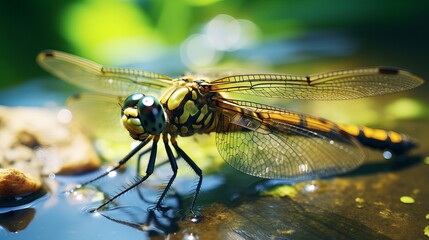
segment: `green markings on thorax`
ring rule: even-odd
[[[214,117],[210,106],[211,102],[210,98],[210,94],[201,94],[198,89],[199,85],[195,82],[182,82],[166,91],[160,102],[163,104],[168,116],[169,122],[168,130],[171,135],[189,136],[195,133],[208,133],[214,126]]]

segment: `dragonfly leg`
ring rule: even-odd
[[[71,193],[85,186],[102,178],[106,176],[110,173],[117,170],[118,169],[123,165],[139,151],[151,140],[152,140],[152,138],[148,138],[144,141],[143,141],[138,145],[129,153],[122,159],[120,160],[116,166],[110,169],[96,177],[85,182],[80,184],[72,189],[65,192]]]
[[[169,181],[163,191],[156,205],[156,209],[158,209],[161,207],[161,203],[169,190],[177,175],[178,168],[177,164],[176,159],[168,143],[167,135],[164,135],[163,141],[164,143],[170,165],[172,169],[173,173],[173,175],[171,176]]]
[[[138,176],[140,175],[141,161],[142,157],[147,154],[147,153],[151,151],[150,147],[149,149],[147,149],[141,153],[140,153],[138,157],[137,164],[136,176]],[[143,194],[140,188],[137,188],[137,191],[139,196],[143,201],[148,202],[143,195]],[[161,166],[169,162],[169,160],[167,159],[160,162],[158,160],[156,165],[155,163],[155,168],[159,166]],[[176,162],[179,157],[180,159],[180,156],[176,156],[178,157],[175,157]],[[170,188],[169,190],[171,190]]]
[[[151,148],[149,148],[145,150],[138,155],[136,167],[136,176],[140,176],[141,161],[142,157],[151,151]],[[142,193],[140,188],[137,188],[137,191],[138,195],[142,201],[147,202],[149,201],[147,200],[143,197],[143,193]]]
[[[199,178],[198,183],[196,187],[194,196],[191,204],[191,208],[190,209],[192,214],[195,215],[194,209],[197,197],[198,197],[201,187],[203,178],[202,171],[192,159],[179,147],[175,138],[173,136],[171,139],[171,142],[173,146],[177,152],[186,162],[193,170],[198,176]]]
[[[141,178],[140,179],[124,189],[124,190],[114,196],[110,198],[96,209],[94,211],[98,211],[115,200],[117,198],[125,193],[130,190],[136,187],[147,179],[153,172],[155,167],[155,163],[157,150],[157,145],[159,138],[157,136],[153,138],[153,144],[151,150],[150,156],[147,168],[146,169],[146,174]]]
[[[142,157],[151,151],[151,148],[147,149],[139,154],[137,159],[136,172],[136,176],[139,176],[140,175],[141,161]]]

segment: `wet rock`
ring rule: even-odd
[[[73,174],[93,170],[100,167],[101,162],[96,153],[89,138],[84,135],[76,126],[59,117],[57,113],[46,109],[28,108],[10,108],[0,106],[0,168],[2,172],[4,180],[0,182],[0,194],[22,194],[29,191],[33,191],[41,187],[41,176],[45,176],[52,173],[57,174]]]
[[[42,182],[41,184],[40,178],[31,176],[20,171],[16,169],[11,168],[7,169],[0,169],[0,198],[10,198],[10,197],[26,195],[36,191],[40,189]]]

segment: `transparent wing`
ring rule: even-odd
[[[49,72],[58,77],[74,85],[91,90],[114,95],[125,96],[135,93],[141,93],[153,95],[159,95],[161,90],[171,85],[171,78],[160,74],[141,70],[122,68],[112,68],[104,67],[98,64],[82,58],[69,54],[57,51],[47,50],[40,53],[37,58],[38,63]]]
[[[124,142],[129,142],[132,140],[127,131],[122,127],[120,119],[121,119],[121,109],[120,105],[123,103],[123,98],[109,95],[89,94],[78,94],[68,98],[67,105],[73,115],[73,121],[77,122],[83,130],[95,139],[106,139],[111,141]]]
[[[250,75],[266,73],[268,72],[258,72],[254,70],[244,69],[219,69],[213,68],[215,69],[200,69],[195,71],[187,72],[183,75],[186,77],[187,76],[192,76],[193,78],[200,79],[209,79],[211,80],[215,79],[219,79],[237,75]]]
[[[359,98],[387,94],[410,89],[418,86],[424,83],[422,79],[404,70],[386,67],[374,67],[372,68],[365,68],[335,71],[312,75],[305,76],[281,74],[252,74],[234,75],[222,78],[212,81],[209,85],[209,89],[213,92],[233,92],[268,97],[277,97],[295,99],[328,100],[354,99]]]
[[[248,174],[265,178],[302,179],[309,179],[332,175],[345,172],[355,168],[363,162],[365,155],[362,149],[355,139],[337,128],[335,123],[320,119],[256,103],[241,101],[219,100],[218,107],[222,113],[216,133],[216,144],[219,152],[225,161],[237,169]]]

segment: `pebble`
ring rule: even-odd
[[[0,106],[0,198],[18,196],[39,190],[41,188],[43,176],[47,176],[50,174],[75,174],[97,169],[101,166],[101,162],[94,148],[91,140],[75,125],[71,123],[66,123],[58,118],[58,114],[54,111],[41,108],[13,108]]]

